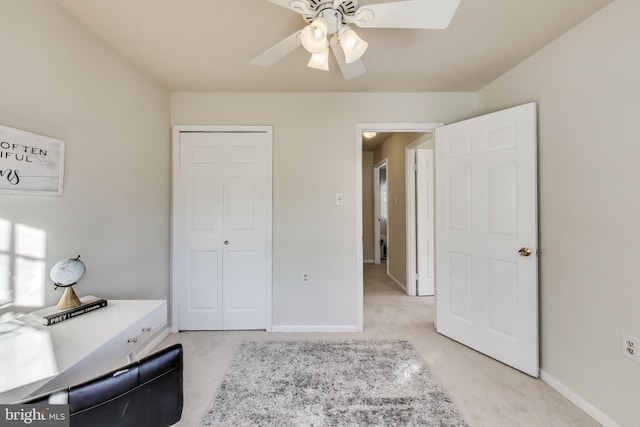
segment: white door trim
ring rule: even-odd
[[[357,319],[357,331],[362,332],[364,327],[363,280],[363,223],[362,208],[363,204],[362,199],[363,190],[362,185],[362,133],[366,131],[387,132],[426,132],[433,131],[438,127],[442,126],[444,123],[398,123],[389,122],[385,123],[357,123],[354,141],[355,151],[355,171],[356,193],[356,233],[355,237],[356,245],[356,285],[357,299],[356,303]]]
[[[273,128],[269,126],[246,126],[224,125],[173,125],[172,130],[172,162],[171,166],[172,184],[172,196],[171,200],[172,212],[172,231],[174,227],[175,209],[172,199],[179,189],[179,174],[176,173],[180,157],[180,132],[206,132],[229,133],[264,133],[268,135],[270,143],[268,148],[267,175],[272,178],[267,180],[268,192],[272,194],[273,162]],[[272,332],[272,267],[273,263],[272,254],[272,200],[270,196],[267,201],[267,233],[266,256],[267,260],[266,289],[266,332]],[[179,284],[174,275],[173,267],[173,253],[171,253],[170,265],[171,270],[170,275],[170,318],[171,332],[175,333],[179,332],[179,306],[180,290]]]
[[[434,134],[429,134],[420,137],[410,144],[405,147],[405,173],[406,213],[406,275],[407,281],[406,286],[407,294],[413,296],[417,296],[417,265],[416,261],[417,255],[417,229],[416,225],[417,213],[417,208],[415,196],[416,192],[416,150],[424,146],[430,141],[434,140]]]

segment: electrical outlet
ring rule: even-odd
[[[623,353],[625,356],[637,361],[640,362],[640,341],[638,338],[625,333],[622,334]]]
[[[310,277],[308,272],[302,272],[301,277],[302,284],[309,284],[310,280]]]

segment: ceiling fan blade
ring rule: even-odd
[[[313,15],[314,13],[310,5],[309,0],[267,0],[270,2],[294,11],[301,14],[308,15]]]
[[[330,42],[331,47],[340,69],[345,80],[350,80],[359,76],[366,72],[366,68],[363,63],[361,59],[359,59],[352,63],[346,63],[345,56],[341,46],[339,45],[338,37],[333,36]]]
[[[301,41],[300,37],[302,30],[300,30],[281,41],[255,58],[251,62],[252,64],[267,67],[272,65],[279,61],[287,55],[292,52],[301,45]]]
[[[448,27],[459,5],[460,0],[407,0],[397,2],[373,4],[362,6],[351,16],[345,16],[344,20],[360,27],[383,28],[433,29],[443,29]]]

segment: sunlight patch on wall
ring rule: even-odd
[[[0,305],[12,302],[13,306],[32,307],[39,307],[44,305],[45,301],[46,266],[46,231],[37,228],[21,224],[13,224],[8,220],[0,219]]]
[[[11,225],[10,221],[0,218],[0,306],[8,303],[12,300],[11,283],[10,279],[11,275]]]

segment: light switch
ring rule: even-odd
[[[342,206],[344,201],[343,198],[343,193],[336,193],[336,205],[338,206]]]

